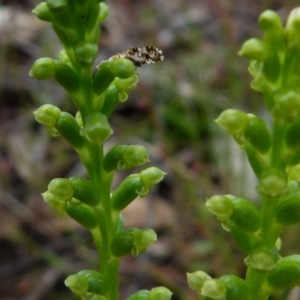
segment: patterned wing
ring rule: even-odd
[[[148,64],[160,62],[164,60],[164,56],[163,55],[162,50],[159,49],[155,47],[150,46],[147,46],[143,47],[138,47],[129,49],[118,53],[109,58],[108,60],[112,60],[118,58],[122,58],[127,59],[132,61],[135,66],[136,67],[140,67],[145,64]],[[99,65],[96,67],[99,68]]]

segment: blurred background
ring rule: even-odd
[[[269,117],[266,112],[261,95],[250,89],[251,78],[247,71],[248,63],[236,53],[247,38],[262,36],[256,21],[263,10],[270,9],[277,11],[285,22],[288,14],[300,1],[264,0],[260,1],[230,0],[108,0],[110,15],[103,25],[97,64],[120,51],[139,46],[157,46],[163,50],[165,59],[162,63],[144,66],[138,69],[140,81],[126,103],[119,105],[111,120],[114,134],[107,142],[107,149],[116,144],[141,144],[150,152],[151,165],[160,167],[168,174],[148,197],[134,201],[124,212],[126,226],[151,227],[157,231],[159,239],[145,254],[137,258],[127,256],[122,260],[120,270],[120,300],[124,299],[137,290],[163,285],[173,290],[173,300],[196,300],[196,294],[187,287],[186,273],[200,269],[215,277],[230,274],[245,277],[244,257],[236,247],[229,234],[222,229],[218,221],[206,211],[204,205],[207,198],[215,194],[232,194],[244,197],[259,205],[258,196],[255,192],[256,180],[246,161],[246,156],[214,122],[223,109],[234,108],[258,115],[268,121]],[[85,176],[85,172],[73,150],[62,138],[51,138],[45,127],[36,123],[32,112],[45,103],[57,105],[60,109],[75,114],[76,110],[64,90],[53,81],[38,81],[29,77],[28,73],[35,59],[42,57],[56,58],[61,46],[50,25],[37,19],[30,11],[41,1],[31,0],[0,0],[0,250],[0,300],[26,300],[76,299],[63,284],[65,277],[82,269],[96,269],[98,265],[96,252],[89,233],[67,217],[56,216],[44,202],[40,194],[45,191],[50,180],[56,177]],[[282,255],[299,253],[299,226],[292,226],[283,233]],[[298,290],[275,293],[271,299],[299,299]],[[118,173],[115,180],[117,184],[130,173]]]

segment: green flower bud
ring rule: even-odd
[[[138,231],[133,234],[133,244],[137,253],[142,253],[151,245],[157,240],[157,235],[154,230],[150,229],[143,229],[139,231]]]
[[[216,216],[219,221],[224,222],[228,221],[230,218],[232,214],[234,209],[233,204],[230,198],[227,197],[222,195],[214,195],[206,201],[205,206],[208,210],[210,212]]]
[[[255,77],[253,81],[252,81],[250,85],[252,89],[258,92],[263,92],[266,87],[266,81],[263,75],[262,74],[260,75]],[[250,72],[250,70],[252,63],[256,63],[258,61],[251,61],[248,69]],[[251,72],[250,73],[251,75]]]
[[[46,0],[47,4],[51,10],[56,10],[60,9],[65,8],[68,6],[68,0]]]
[[[300,164],[298,164],[294,166],[289,170],[288,176],[289,182],[288,180],[289,189],[295,192],[296,191],[297,191],[299,187],[298,188],[298,183],[297,183],[300,179]]]
[[[275,243],[275,246],[277,250],[280,250],[282,245],[281,239],[279,238],[278,238]]]
[[[48,127],[54,127],[57,122],[58,118],[60,117],[61,111],[58,107],[55,106],[50,104],[47,104],[43,105],[35,111],[33,112],[35,116],[36,121],[47,126]]]
[[[100,4],[98,3],[91,3],[91,4],[87,13],[85,17],[85,29],[87,33],[94,32],[94,30],[97,26],[98,29],[98,24],[99,24],[98,20],[100,11]]]
[[[245,264],[256,270],[266,272],[268,272],[274,269],[277,261],[279,258],[278,250],[274,247],[262,245],[257,245],[250,255],[245,258]]]
[[[228,109],[224,111],[223,111],[219,117],[214,121],[229,134],[232,135],[238,135],[244,133],[248,125],[249,120],[248,116],[244,112],[232,109]]]
[[[98,95],[102,94],[109,86],[113,81],[115,77],[111,71],[111,66],[112,62],[110,61],[102,61],[98,67],[98,70],[95,75],[93,79],[93,89],[95,94]]]
[[[296,165],[300,163],[300,152],[299,150],[293,155],[291,155],[291,157],[288,162],[289,165],[291,166]],[[292,149],[290,150],[294,150],[296,149]]]
[[[250,74],[254,77],[260,77],[263,71],[263,66],[264,66],[263,62],[259,61],[255,61],[257,60],[253,61],[250,61],[249,64],[248,70]]]
[[[227,275],[220,277],[221,278],[219,279],[225,283],[227,288],[226,291],[226,300],[242,300],[240,299],[246,300],[250,300],[249,297],[249,293],[247,283],[242,279],[234,275]]]
[[[235,242],[238,247],[244,254],[249,255],[253,249],[253,243],[251,235],[246,231],[235,225],[233,225],[230,227],[230,231],[233,238]]]
[[[123,166],[123,157],[125,149],[128,148],[128,145],[118,145],[113,147],[105,154],[103,161],[103,166],[106,172],[110,172],[116,170],[117,168],[120,170],[124,169]]]
[[[72,177],[69,179],[72,184],[74,188],[74,192],[73,197],[86,204],[92,206],[94,206],[98,204],[100,199],[94,186],[89,180],[83,178],[77,177]]]
[[[134,246],[133,241],[133,235],[134,233],[139,231],[139,229],[137,228],[130,228],[126,230],[125,230],[114,237],[111,243],[111,250],[113,255],[117,257],[121,257],[130,253],[131,253]]]
[[[156,167],[150,167],[144,170],[139,173],[141,180],[143,183],[145,187],[150,187],[154,185],[155,185],[161,181],[166,173]]]
[[[77,273],[87,279],[89,285],[88,288],[88,292],[93,293],[95,293],[99,295],[104,295],[107,291],[107,283],[105,278],[104,275],[96,271],[92,270],[83,270]]]
[[[72,29],[70,30],[74,31],[75,23],[74,13],[70,7],[69,0],[47,0],[47,3],[49,8],[53,13],[53,15],[54,19],[53,24],[57,25],[61,30],[68,29]]]
[[[81,298],[85,296],[88,289],[88,283],[87,279],[83,276],[76,274],[75,275],[71,275],[66,278],[65,283],[66,286],[71,289],[72,292],[76,295]]]
[[[81,129],[79,125],[75,119],[71,114],[64,112],[62,112],[55,126],[55,127],[62,136],[74,147],[77,151],[81,149],[85,146],[85,141],[84,137],[82,137],[80,133]]]
[[[115,77],[122,78],[122,79],[129,78],[135,75],[135,67],[132,61],[129,61],[131,60],[120,58],[122,59],[113,59],[112,62],[111,67],[111,71]]]
[[[64,48],[59,52],[58,57],[59,61],[64,64],[68,64],[67,65],[70,63],[70,59],[67,52],[65,48]]]
[[[49,58],[38,58],[34,63],[29,73],[30,76],[40,80],[44,80],[49,79],[54,77],[55,73],[55,62],[53,59]]]
[[[60,15],[60,20],[56,20],[58,19],[56,17],[53,23],[52,21],[52,27],[61,42],[65,47],[69,49],[74,47],[80,40],[80,38],[78,35],[78,30],[76,30],[76,26],[73,22],[73,20],[70,20],[70,16],[69,14],[67,18],[65,18],[65,21],[63,25],[60,24],[60,22],[64,21],[63,17],[64,13],[63,12],[61,17]],[[71,51],[72,55],[73,57],[73,53]],[[57,17],[57,15],[54,16]]]
[[[245,231],[254,232],[258,230],[260,226],[260,215],[258,211],[253,204],[246,200],[242,198],[236,197],[232,197],[233,209],[234,207],[233,212],[231,216],[231,220],[235,222],[234,223]]]
[[[263,73],[264,75],[268,80],[269,81],[273,83],[277,83],[280,77],[281,73],[281,63],[279,59],[279,57],[276,52],[276,54],[275,54],[268,56],[264,62],[263,69]]]
[[[161,287],[156,287],[151,289],[148,300],[167,300],[171,299],[172,294],[173,294],[170,290],[165,287]]]
[[[77,61],[84,67],[88,66],[92,64],[97,54],[98,50],[98,48],[96,44],[87,44],[86,42],[82,42],[78,44],[75,47],[74,51]]]
[[[144,186],[139,174],[133,174],[129,176],[117,187],[117,188],[114,192],[111,197],[112,208],[117,211],[121,211],[122,210],[127,206],[138,196],[145,193]]]
[[[260,158],[258,154],[260,153],[256,151],[251,143],[245,143],[244,148],[246,152],[248,160],[255,175],[259,178],[261,177],[262,169],[263,169],[261,160],[258,158]]]
[[[150,291],[146,290],[142,290],[138,291],[131,295],[130,297],[126,298],[126,300],[149,300],[149,297]]]
[[[297,122],[294,122],[287,127],[285,134],[285,141],[287,145],[288,146],[292,148],[299,148],[300,144],[300,121],[295,121]]]
[[[241,56],[245,57],[246,59],[253,60],[263,61],[269,56],[270,52],[268,45],[265,41],[256,38],[252,38],[243,43],[242,47],[238,54]]]
[[[286,226],[292,224],[294,224],[300,222],[300,192],[291,195],[286,198],[279,203],[275,211],[275,215],[278,222],[283,225]]]
[[[226,294],[226,286],[224,282],[219,279],[211,279],[205,281],[201,290],[201,295],[205,297],[210,297],[210,299],[217,300],[225,300]]]
[[[95,143],[100,144],[104,142],[113,132],[109,124],[105,115],[96,113],[87,119],[86,126],[85,124],[84,131],[86,136],[89,141]]]
[[[260,15],[259,20],[259,24],[261,28],[265,33],[265,38],[267,42],[271,45],[273,51],[276,49],[282,49],[284,45],[284,32],[281,19],[279,15],[275,12],[271,10],[266,10]]]
[[[193,290],[199,293],[201,290],[205,281],[213,279],[208,275],[208,274],[202,271],[196,271],[192,273],[187,273],[187,279],[189,287]]]
[[[55,65],[55,78],[60,85],[67,90],[70,94],[77,94],[81,86],[79,77],[72,68],[67,65],[57,61]]]
[[[73,195],[74,191],[73,185],[72,184],[68,179],[62,178],[56,178],[52,180],[51,180],[48,186],[48,191],[58,198],[59,199],[65,201],[70,201]]]
[[[298,180],[299,182],[300,170],[300,163],[299,165],[292,167],[289,172],[288,177],[288,187],[289,193],[296,193],[299,189]]]
[[[300,39],[299,35],[300,31],[300,8],[298,7],[294,9],[293,9],[289,15],[287,21],[285,29],[286,29],[286,33],[287,43],[288,47],[292,48],[296,50],[299,50],[300,43]]]
[[[121,78],[115,78],[114,83],[116,87],[117,87],[119,91],[123,91],[127,94],[136,87],[137,84],[139,80],[139,76],[135,73],[131,77],[123,79]]]
[[[291,122],[296,119],[299,118],[300,114],[300,94],[298,90],[284,89],[279,89],[274,95],[274,99],[276,107],[277,113],[286,118],[289,122]]]
[[[97,219],[93,210],[93,208],[85,204],[81,203],[74,203],[76,204],[71,203],[67,203],[66,208],[66,210],[70,217],[71,217],[80,224],[84,227],[88,229],[92,229],[96,227],[97,225]]]
[[[146,163],[149,161],[148,156],[147,150],[143,146],[135,145],[128,146],[126,145],[117,145],[110,149],[104,158],[103,163],[104,168],[108,173],[117,169],[122,170],[129,169],[133,167],[141,165]]]
[[[276,34],[277,31],[283,28],[282,25],[282,23],[279,15],[275,12],[271,10],[265,10],[259,17],[259,24],[262,30],[268,33],[270,32],[274,34]]]
[[[44,193],[42,193],[42,196],[44,200],[57,214],[61,215],[65,215],[66,206],[67,202],[63,200],[59,199],[54,195],[48,191]]]
[[[39,19],[48,22],[52,22],[53,20],[53,14],[46,2],[42,2],[36,6],[32,11],[32,13],[36,15]]]
[[[107,17],[109,13],[109,7],[105,4],[101,2],[100,5],[100,12],[98,18],[98,23],[100,24],[104,22]]]
[[[287,188],[287,177],[285,173],[282,173],[274,171],[269,171],[262,175],[261,179],[260,180],[260,184],[258,190],[261,194],[264,194],[273,197],[275,197],[285,193]]]
[[[125,169],[127,169],[141,165],[145,164],[145,163],[149,162],[149,158],[147,150],[146,151],[145,147],[138,145],[129,145],[125,150],[123,155],[124,165]]]
[[[268,283],[275,289],[287,289],[295,286],[299,286],[300,284],[300,255],[292,255],[279,259],[274,270],[272,270],[268,276]]]
[[[82,127],[83,127],[83,123],[80,111],[78,111],[75,116],[75,119],[79,126]]]
[[[115,85],[111,84],[107,89],[105,93],[105,96],[103,105],[101,109],[101,113],[107,116],[107,118],[110,118],[111,115],[119,101],[119,92]]]
[[[251,114],[247,114],[248,116],[249,122],[245,132],[245,136],[249,139],[250,143],[254,146],[254,148],[262,153],[266,152],[270,149],[271,145],[271,136],[269,131],[264,121],[261,119]]]

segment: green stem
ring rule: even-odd
[[[109,182],[102,181],[101,187],[100,190],[101,204],[103,211],[101,222],[101,231],[103,236],[104,242],[104,248],[105,250],[104,257],[102,257],[102,260],[106,260],[105,261],[106,266],[111,256],[110,246],[112,239],[112,229],[114,226],[113,224],[111,215],[112,215],[111,211],[110,198],[110,187],[111,181]]]
[[[87,169],[90,180],[98,192],[99,198],[100,199],[99,204],[94,210],[98,220],[98,227],[92,230],[91,231],[97,249],[100,267],[100,271],[108,280],[108,292],[107,294],[108,300],[118,300],[118,272],[119,260],[113,257],[111,253],[110,246],[114,233],[116,227],[112,215],[110,196],[110,192],[113,174],[110,175],[105,172],[102,167],[103,155],[103,144],[100,145],[87,141],[86,145],[88,156],[84,163]],[[92,83],[92,73],[90,69],[82,69],[80,75],[82,79],[82,92],[77,101],[80,106],[80,110],[83,122],[93,113],[92,98],[93,100]]]
[[[113,257],[109,260],[107,273],[108,283],[109,287],[107,296],[108,298],[108,300],[119,300],[118,289],[118,275],[119,263],[119,259],[114,257]]]
[[[103,145],[97,145],[89,142],[88,146],[90,161],[94,163],[89,166],[89,173],[90,179],[98,192],[100,200],[99,205],[95,208],[95,212],[98,218],[99,225],[97,229],[92,231],[92,234],[97,248],[100,265],[100,271],[108,280],[108,300],[118,300],[118,270],[119,260],[113,257],[111,253],[110,245],[114,235],[116,226],[115,221],[112,216],[110,193],[111,185],[114,173],[108,174],[102,169],[103,153]]]
[[[281,156],[282,148],[284,140],[284,131],[286,127],[286,125],[282,119],[280,119],[276,118],[273,123],[273,127],[272,138],[273,136],[272,145],[272,150],[271,165],[271,169],[279,171],[284,171],[285,165],[285,163]]]
[[[250,288],[249,291],[249,295],[248,299],[251,300],[253,299],[258,300],[268,300],[271,292],[268,288],[266,291],[263,287],[267,277],[268,273],[264,272],[259,272],[250,267],[248,267],[246,276],[246,280]]]
[[[279,236],[282,228],[278,226],[274,218],[277,204],[279,200],[279,197],[272,197],[264,195],[262,196],[260,237],[257,243],[263,243],[267,247],[273,248]],[[285,169],[285,163],[282,159],[282,148],[284,144],[284,136],[285,124],[283,120],[275,119],[273,124],[272,143],[271,164],[264,170],[262,172],[271,170],[284,173]],[[269,272],[260,272],[254,269],[250,266],[248,266],[246,280],[249,287],[249,299],[264,300],[268,299],[272,291],[266,283]]]
[[[105,251],[103,246],[104,244],[104,238],[101,238],[104,236],[101,234],[101,230],[99,230],[99,227],[93,228],[95,229],[90,230],[92,236],[97,250],[99,263],[102,262],[102,258],[104,257]],[[101,271],[101,267],[99,265],[99,267]]]
[[[103,210],[101,226],[101,230],[103,239],[103,253],[101,256],[101,262],[102,260],[101,269],[103,274],[108,280],[108,296],[107,294],[109,300],[118,300],[118,275],[119,259],[113,257],[110,248],[111,242],[115,233],[116,225],[112,217],[111,203],[110,198],[110,189],[113,176],[111,175],[107,175],[102,169],[102,179],[100,191],[100,195],[101,199],[100,202],[102,206]]]
[[[277,205],[278,201],[278,197],[273,197],[275,198],[265,196],[263,197],[262,198],[261,219],[261,241],[270,246],[274,246],[279,236],[281,229],[281,227],[276,226],[276,223],[274,219],[274,211]]]

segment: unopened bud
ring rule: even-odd
[[[249,120],[247,114],[241,111],[233,109],[228,109],[224,111],[223,111],[219,117],[214,121],[227,132],[232,135],[236,135],[244,133],[244,132],[247,127]]]

